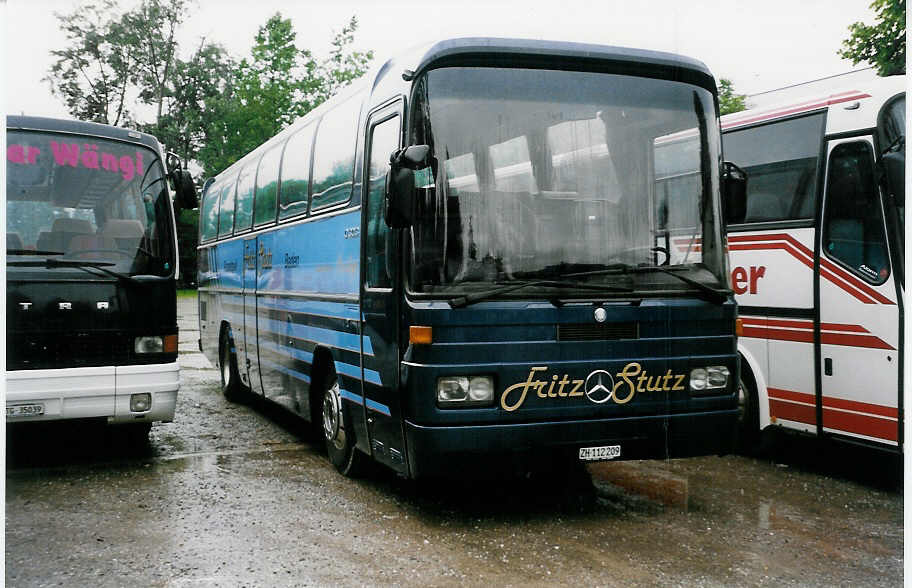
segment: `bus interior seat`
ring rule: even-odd
[[[144,234],[144,230],[140,221],[132,219],[110,219],[104,226],[101,232],[101,237],[107,239],[113,240],[118,248],[127,251],[135,251],[139,246]]]
[[[68,218],[57,218],[54,221],[50,232],[43,231],[39,235],[36,248],[43,251],[57,251],[64,252],[70,250],[72,241],[79,236],[94,234],[89,220]]]
[[[21,238],[19,234],[15,232],[8,232],[6,240],[7,246],[7,250],[23,249],[23,243]]]

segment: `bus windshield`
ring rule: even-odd
[[[417,83],[409,143],[431,145],[434,165],[415,174],[419,192],[416,220],[411,229],[408,283],[412,293],[441,293],[490,287],[492,283],[577,276],[619,266],[661,266],[691,273],[691,278],[717,287],[726,285],[719,222],[718,181],[720,138],[711,92],[682,82],[600,73],[550,70],[454,67],[431,70]],[[637,272],[626,277],[634,290],[682,290],[691,287],[665,272]],[[532,288],[515,291],[527,295]]]
[[[48,259],[64,261],[67,267],[96,264],[122,274],[168,276],[174,271],[173,235],[170,230],[170,203],[161,161],[153,151],[137,144],[117,142],[96,137],[25,131],[9,131],[7,135],[7,233],[8,265],[33,267],[29,260]]]

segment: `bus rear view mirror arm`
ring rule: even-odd
[[[905,180],[905,172],[904,151],[893,151],[885,155],[882,159],[882,166],[887,189],[888,193],[892,195],[896,205],[900,207],[904,206]]]
[[[416,199],[415,170],[431,167],[432,173],[436,171],[436,166],[430,154],[430,147],[426,145],[417,145],[394,151],[390,157],[390,169],[387,175],[386,184],[384,215],[387,224],[392,228],[404,228],[409,226],[413,223]]]
[[[169,152],[166,156],[166,160],[169,171],[168,175],[175,191],[175,212],[185,209],[192,209],[198,207],[198,198],[196,189],[191,175],[189,171],[183,168],[179,158],[176,154]]]
[[[723,165],[722,174],[722,195],[723,213],[728,224],[744,223],[746,212],[747,173],[738,166],[731,162],[725,161]]]

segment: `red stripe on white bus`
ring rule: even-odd
[[[823,397],[823,421],[825,427],[861,435],[892,441],[898,441],[898,430],[897,426],[898,408],[835,398]],[[770,399],[770,417],[812,425],[816,425],[816,401],[814,395],[774,388],[767,388]]]
[[[814,342],[813,323],[808,321],[754,318],[748,317],[740,317],[743,325],[743,336],[762,339],[784,341],[810,343]],[[821,323],[821,344],[827,344],[872,349],[896,350],[896,349],[860,325],[847,325],[831,323]]]
[[[765,250],[783,250],[808,267],[813,269],[813,254],[808,248],[788,234],[770,234],[768,235],[759,235],[729,236],[728,240],[730,251],[752,250],[756,251]],[[852,275],[822,257],[820,263],[820,275],[838,287],[865,304],[871,304],[878,303],[891,305],[895,303]]]
[[[753,123],[760,122],[825,108],[829,106],[854,100],[858,100],[871,97],[870,95],[856,91],[852,91],[833,95],[827,98],[801,103],[771,111],[758,114],[747,113],[742,117],[724,121],[721,125],[722,130],[726,130]]]

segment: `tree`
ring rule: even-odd
[[[44,80],[49,83],[52,94],[62,99],[70,113],[77,119],[115,125],[131,124],[131,114],[127,106],[135,57],[122,36],[122,31],[115,21],[103,18],[117,7],[115,0],[93,0],[85,3],[70,14],[55,13],[68,40],[65,48],[51,51],[51,55],[56,58]]]
[[[843,41],[843,49],[837,52],[839,56],[851,60],[854,66],[862,62],[871,63],[881,77],[905,72],[906,52],[906,0],[874,0],[869,6],[876,14],[876,24],[872,25],[856,22],[849,26],[850,37]]]
[[[719,95],[718,95],[720,111],[720,115],[723,115],[741,111],[746,109],[745,100],[747,96],[740,94],[736,94],[734,90],[733,84],[728,78],[721,78],[719,82]]]
[[[374,53],[350,51],[357,28],[357,19],[353,17],[332,42],[329,58],[317,62],[310,50],[296,48],[296,35],[291,21],[276,13],[257,31],[250,57],[239,62],[229,77],[231,84],[222,92],[205,100],[205,108],[219,115],[211,117],[207,134],[211,139],[199,150],[199,161],[208,176],[218,173],[333,95],[337,91],[364,73]]]

